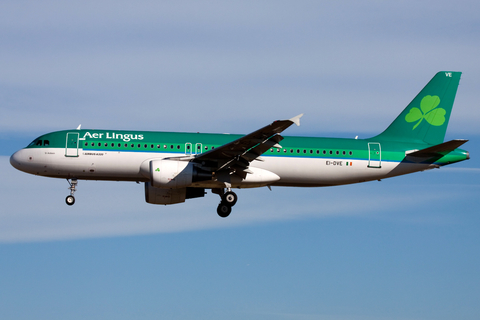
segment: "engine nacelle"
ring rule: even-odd
[[[194,182],[203,181],[212,179],[212,174],[195,166],[192,162],[171,160],[152,160],[149,165],[150,177],[150,182],[151,186],[158,188],[171,189],[184,188],[191,185]]]
[[[156,188],[151,186],[150,182],[145,182],[145,199],[147,203],[154,204],[165,204],[163,205],[181,203],[185,202],[186,196],[186,188],[174,189],[166,189]]]
[[[151,185],[150,182],[145,182],[145,199],[147,203],[154,204],[161,204],[166,205],[180,203],[185,202],[186,199],[188,199],[200,197],[204,197],[205,193],[205,188],[186,188],[168,189],[156,188]]]

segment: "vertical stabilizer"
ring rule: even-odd
[[[442,71],[437,73],[412,101],[384,132],[374,138],[386,140],[425,143],[435,145],[443,142],[448,124],[460,78],[461,72]]]

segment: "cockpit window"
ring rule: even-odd
[[[49,144],[49,140],[44,140],[43,146],[44,145],[45,146],[49,146],[50,142]]]
[[[26,147],[42,146],[45,143],[43,142],[47,143],[44,145],[49,145],[49,141],[47,140],[45,140],[45,141],[39,138],[38,138],[34,140]]]

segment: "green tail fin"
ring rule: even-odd
[[[424,143],[436,145],[443,142],[448,124],[461,74],[461,72],[442,71],[437,73],[412,101],[384,132],[374,138],[386,140]]]

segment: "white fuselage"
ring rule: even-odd
[[[435,165],[427,164],[404,163],[389,161],[382,161],[380,167],[369,167],[369,161],[365,160],[351,159],[292,157],[272,156],[264,156],[262,161],[254,161],[249,165],[254,171],[254,175],[248,175],[246,180],[239,179],[232,181],[232,187],[237,188],[257,187],[266,185],[311,187],[347,184],[376,180],[433,168]],[[90,151],[79,149],[78,157],[69,157],[65,155],[65,148],[27,148],[17,151],[11,158],[11,162],[14,167],[24,172],[47,177],[90,180],[137,181],[145,182],[149,180],[147,164],[152,160],[157,160],[172,157],[178,157],[179,154],[139,152],[109,151]],[[213,180],[194,183],[190,186],[209,188],[221,187],[225,184],[214,176]],[[248,176],[254,176],[263,170],[272,173],[271,177],[277,176],[279,177],[248,181]]]

